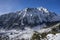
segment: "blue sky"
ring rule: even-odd
[[[60,12],[60,0],[0,0],[0,15],[6,13],[11,12],[18,11],[25,8],[31,7],[36,8],[37,7],[41,7],[41,6],[46,8],[51,11],[55,12],[59,14]]]

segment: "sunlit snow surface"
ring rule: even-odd
[[[7,40],[22,40],[20,39],[30,40],[34,32],[33,30],[29,28],[25,28],[25,30],[14,30],[16,29],[10,30],[0,30],[0,36],[4,35],[3,36],[3,37],[6,36],[4,37],[8,36],[10,38]],[[47,34],[46,38],[48,38],[45,40],[60,40],[60,33],[55,34],[57,35],[51,34]],[[46,29],[40,31],[45,31],[48,32],[45,30],[49,30],[48,29],[44,30]],[[41,40],[42,40],[42,39],[41,38]],[[43,38],[43,40],[44,40],[44,39]]]
[[[52,27],[48,28],[40,28],[46,25],[44,23],[43,25],[39,25],[32,28],[27,27],[26,26],[24,30],[19,30],[15,29],[9,30],[5,30],[1,29],[0,31],[0,35],[1,39],[6,40],[2,38],[7,38],[7,40],[22,40],[22,39],[26,40],[30,40],[32,36],[35,32],[33,31],[36,31],[40,33],[47,33],[52,30]],[[55,34],[57,35],[51,34],[47,34],[47,35],[45,39],[40,39],[42,40],[60,40],[60,33]],[[60,24],[60,23],[57,24],[53,26],[54,27]],[[47,38],[48,39],[46,39],[46,38]]]
[[[57,35],[49,34],[47,35],[47,39],[50,40],[60,40],[60,33],[55,34]]]
[[[19,40],[17,39],[21,40],[23,38],[27,40],[29,40],[33,34],[33,30],[29,29],[30,28],[25,28],[25,30],[14,30],[16,29],[12,30],[0,30],[0,36],[2,37],[3,36],[4,38],[5,35],[9,37],[9,39],[7,40]],[[1,36],[1,34],[2,34],[2,35]]]

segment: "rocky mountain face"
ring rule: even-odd
[[[42,25],[42,24],[49,25],[54,23],[58,23],[60,20],[58,15],[54,12],[52,12],[48,11],[48,9],[41,7],[39,8],[27,8],[17,12],[13,12],[6,14],[0,16],[0,28],[9,29],[24,29],[24,27],[31,27],[31,28],[35,26]]]

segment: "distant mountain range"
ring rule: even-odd
[[[41,7],[39,8],[27,8],[17,12],[13,12],[6,14],[0,16],[0,29],[22,29],[23,31],[24,27],[29,27],[33,28],[39,25],[41,25],[45,24],[45,26],[50,26],[55,24],[59,22],[60,22],[60,16],[59,16],[54,12],[52,12],[45,8]]]

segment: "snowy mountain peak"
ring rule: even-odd
[[[43,11],[47,13],[49,12],[48,9],[47,9],[43,7],[39,7],[37,8],[25,8],[24,11],[29,11],[36,10]]]
[[[33,11],[33,15],[35,13],[40,13],[41,15],[41,13],[44,14],[42,13],[49,15],[51,14],[49,12],[51,11],[48,11],[48,9],[41,7],[37,7],[39,8],[27,8],[23,9],[22,13],[23,11],[27,12],[31,12],[32,13]],[[41,12],[39,12],[39,11],[40,11]]]
[[[49,12],[48,9],[47,9],[43,7],[38,7],[37,9],[41,11],[43,11],[47,13]]]

